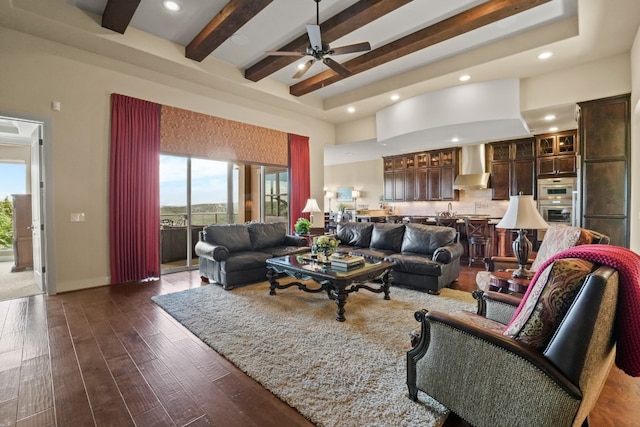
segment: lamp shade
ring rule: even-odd
[[[360,196],[360,191],[356,190],[353,190],[351,194],[352,198],[355,199],[359,198]]]
[[[321,212],[321,209],[320,209],[316,200],[312,198],[308,199],[305,206],[302,210],[302,212]]]
[[[506,212],[503,218],[496,226],[496,228],[513,229],[547,229],[549,226],[539,213],[535,205],[532,195],[518,195],[516,196],[510,196],[510,201]]]
[[[334,199],[336,195],[335,194],[334,192],[328,191],[325,194],[325,198],[330,199]]]

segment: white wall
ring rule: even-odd
[[[55,249],[55,281],[58,292],[109,284],[108,201],[110,94],[114,92],[159,103],[310,137],[311,175],[312,196],[323,200],[323,144],[334,144],[334,125],[256,102],[250,103],[242,98],[141,68],[114,61],[67,46],[0,27],[0,56],[3,62],[0,77],[0,111],[48,118],[51,123],[53,186],[47,189],[53,198]],[[70,223],[70,212],[85,212],[86,221]],[[49,106],[53,100],[61,102],[61,112],[53,112]]]
[[[631,95],[631,164],[631,205],[630,248],[637,253],[640,253],[640,27],[635,38],[631,53],[631,65],[630,63],[632,88]]]
[[[327,190],[335,193],[337,187],[352,187],[356,190],[361,191],[361,196],[357,201],[358,206],[367,205],[369,209],[379,209],[379,199],[382,194],[383,184],[382,167],[383,169],[382,159],[377,159],[369,161],[338,165],[328,166],[325,167],[325,186]],[[321,198],[317,201],[324,200],[324,211],[329,211],[329,200],[325,198]],[[338,202],[332,199],[331,204],[332,211],[337,211]],[[354,202],[345,202],[348,208],[353,208]]]

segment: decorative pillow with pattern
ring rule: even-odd
[[[536,280],[525,304],[506,329],[503,334],[511,337],[540,349],[545,348],[572,304],[586,277],[595,267],[595,263],[577,258],[556,259]]]

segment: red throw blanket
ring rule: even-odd
[[[610,266],[619,272],[619,289],[615,327],[617,348],[616,359],[616,365],[631,377],[640,377],[640,255],[622,247],[597,244],[579,245],[554,255],[539,268],[530,283],[534,284],[543,270],[555,260],[561,258],[579,258],[600,264]],[[513,318],[519,313],[533,286],[530,286],[524,297]]]

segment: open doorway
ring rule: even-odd
[[[0,300],[13,299],[42,293],[46,291],[46,283],[44,271],[42,212],[42,145],[43,125],[39,122],[0,116]]]

